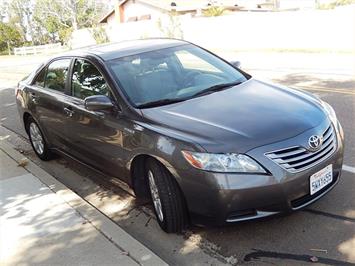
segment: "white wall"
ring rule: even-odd
[[[186,16],[181,17],[180,20],[184,39],[195,43],[207,48],[214,49],[239,50],[296,49],[314,50],[355,51],[355,5],[351,6],[341,7],[334,10],[312,10],[281,12],[237,12],[232,15],[208,18],[204,17],[198,18],[193,18]],[[149,20],[147,21],[142,21],[117,24],[107,27],[107,32],[111,41],[117,42],[117,41],[150,37],[164,37],[162,32],[159,30],[157,20]],[[169,24],[168,20],[165,16],[162,20],[165,27]],[[84,43],[88,43],[82,39],[78,42]]]
[[[236,12],[234,15],[211,18],[196,18],[189,20],[183,20],[182,26],[184,34],[184,38],[193,42],[213,48],[217,48],[222,45],[224,49],[314,49],[337,50],[355,50],[355,6],[331,10],[313,10],[281,12]]]
[[[73,32],[70,40],[68,44],[70,48],[74,49],[94,45],[96,44],[96,42],[91,33],[90,29],[85,28]]]

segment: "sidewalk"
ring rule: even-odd
[[[28,161],[22,166],[18,166],[19,162],[26,158],[2,140],[0,144],[0,265],[167,265],[159,257],[128,234],[116,224],[73,192],[32,162]]]

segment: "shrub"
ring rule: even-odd
[[[217,6],[211,6],[209,7],[205,10],[203,12],[204,16],[210,17],[215,16],[219,16],[223,15],[223,14],[225,10],[224,8]]]
[[[326,4],[319,4],[317,8],[320,9],[326,10],[327,9],[333,9],[338,6],[342,6],[346,5],[355,4],[355,0],[336,0],[336,1]]]

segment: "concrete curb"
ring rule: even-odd
[[[122,250],[128,252],[131,258],[141,265],[153,266],[164,265],[168,265],[164,261],[145,246],[139,242],[106,216],[67,187],[41,168],[28,159],[28,163],[23,167],[29,172],[36,176],[40,181],[46,185],[55,193],[59,196],[74,209],[85,219],[89,222],[108,239],[115,245]],[[17,152],[11,144],[1,141],[0,144],[0,149],[16,161],[19,162],[25,158],[21,153]]]

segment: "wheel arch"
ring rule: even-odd
[[[42,133],[43,136],[48,145],[51,146],[51,145],[48,138],[46,133],[47,133],[40,124],[37,120],[30,112],[26,111],[23,114],[23,121],[25,130],[28,135],[29,135],[29,130],[27,125],[28,121],[30,118],[34,120],[37,124]]]
[[[185,197],[183,192],[179,183],[179,176],[177,172],[173,166],[169,162],[163,158],[155,155],[142,153],[134,156],[129,164],[130,174],[130,182],[133,189],[137,196],[138,197],[145,197],[149,196],[149,192],[146,180],[147,181],[145,174],[146,169],[145,168],[145,164],[147,159],[151,158],[155,160],[165,168],[171,175],[177,184],[183,196]]]
[[[23,122],[25,130],[27,134],[29,133],[28,130],[27,123],[29,118],[32,117],[33,120],[33,117],[30,113],[25,111],[23,114]]]

